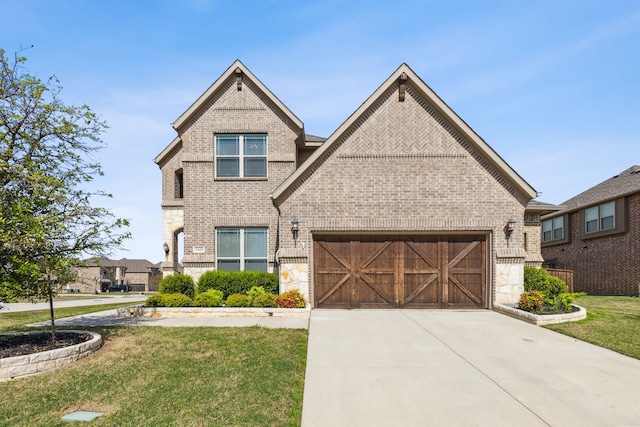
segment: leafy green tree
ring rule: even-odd
[[[95,176],[102,175],[101,166],[92,158],[104,145],[99,136],[108,127],[86,104],[79,107],[65,105],[59,98],[61,87],[55,76],[43,81],[25,71],[26,58],[18,55],[10,60],[0,48],[0,302],[7,302],[19,298],[52,300],[58,288],[73,280],[73,268],[81,264],[81,258],[87,255],[104,256],[109,254],[130,236],[126,229],[129,221],[115,217],[107,209],[94,206],[93,201],[109,194],[88,188]],[[55,330],[52,311],[52,336]]]

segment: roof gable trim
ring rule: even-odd
[[[237,60],[192,104],[173,124],[173,128],[177,130],[187,123],[190,119],[202,106],[206,105],[207,101],[213,96],[230,77],[235,76],[237,90],[242,91],[244,79],[248,79],[274,103],[298,128],[302,130],[304,126],[301,120],[294,114],[256,77],[255,77],[241,61]]]
[[[274,199],[279,198],[301,178],[311,173],[315,170],[314,164],[327,155],[331,154],[333,146],[338,143],[353,125],[362,119],[368,109],[374,105],[385,92],[395,85],[399,85],[400,102],[403,102],[403,85],[406,91],[407,82],[411,82],[420,95],[428,100],[440,115],[453,125],[457,131],[494,165],[499,172],[503,173],[514,186],[532,199],[537,196],[537,192],[521,177],[468,125],[425,83],[413,71],[408,65],[403,63],[341,126],[330,136],[324,144],[315,151],[313,155],[273,192],[270,196]]]

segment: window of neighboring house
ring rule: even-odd
[[[542,227],[541,246],[548,246],[566,243],[570,243],[570,232],[569,215],[563,215],[555,218],[542,221]]]
[[[223,178],[263,178],[267,177],[267,139],[266,135],[216,135],[215,147],[216,163],[216,177]]]
[[[586,233],[590,233],[595,232],[613,229],[615,226],[615,202],[611,202],[589,208],[585,210],[585,229]]]
[[[220,228],[216,230],[216,243],[217,265],[218,270],[237,271],[249,270],[262,271],[267,271],[268,262],[267,259],[267,229],[261,228]]]
[[[559,217],[544,221],[542,224],[542,232],[543,242],[549,242],[555,240],[559,240],[564,238],[564,217]]]
[[[181,200],[184,196],[183,170],[181,169],[180,169],[175,172],[174,191],[174,197]]]
[[[626,232],[628,228],[627,211],[627,198],[620,198],[618,199],[595,206],[589,207],[580,211],[580,220],[581,224],[580,231],[580,235],[581,239],[587,239]]]

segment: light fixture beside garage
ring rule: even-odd
[[[295,217],[291,219],[291,223],[292,225],[291,230],[294,241],[294,247],[298,246],[297,245],[297,241],[299,232],[299,222],[298,218]]]
[[[514,226],[517,221],[514,217],[510,217],[507,221],[507,222],[503,230],[505,235],[505,238],[508,242],[514,230]]]

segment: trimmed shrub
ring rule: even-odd
[[[229,307],[248,307],[249,305],[249,299],[247,295],[243,294],[230,294],[226,301],[226,306]]]
[[[157,295],[150,296],[145,302],[145,307],[160,307],[164,306],[163,298],[163,294],[155,294]]]
[[[255,271],[231,271],[213,270],[204,273],[198,280],[198,292],[204,292],[210,289],[216,289],[222,291],[225,298],[233,294],[245,294],[254,287],[261,287],[267,292],[274,293],[278,293],[278,275],[270,273]]]
[[[544,297],[542,293],[538,291],[535,290],[522,293],[519,300],[519,309],[529,312],[539,311],[542,309],[544,302]]]
[[[278,307],[275,301],[276,295],[269,293],[263,293],[253,298],[251,306],[256,307]]]
[[[565,282],[558,278],[550,275],[545,269],[528,266],[524,266],[524,287],[525,291],[537,290],[544,294],[546,299],[556,299],[560,294],[568,292],[568,288]]]
[[[180,274],[175,274],[164,277],[159,284],[159,292],[162,294],[182,294],[188,296],[189,298],[193,298],[195,294],[195,287],[194,282],[191,276]]]
[[[247,294],[249,298],[249,305],[252,306],[253,304],[253,300],[258,296],[266,293],[265,289],[261,286],[253,286],[247,293]]]
[[[166,294],[162,295],[163,301],[165,307],[181,307],[192,306],[193,302],[191,298],[186,295],[179,293],[174,293],[172,294]]]
[[[299,290],[295,289],[283,293],[275,298],[275,301],[278,307],[287,308],[303,308],[306,306],[306,302],[303,296]]]
[[[525,294],[529,294],[534,291],[540,293],[543,297],[543,303],[541,307],[525,311],[534,311],[543,314],[568,312],[572,310],[572,303],[579,294],[575,294],[568,293],[568,287],[564,281],[556,277],[550,275],[545,269],[526,266],[524,268],[524,284]],[[521,296],[519,307],[524,310],[523,306],[527,306],[527,302],[524,303]]]
[[[196,295],[193,301],[193,305],[197,307],[217,307],[222,306],[223,296],[223,292],[213,289],[208,290],[208,291],[200,293]]]

